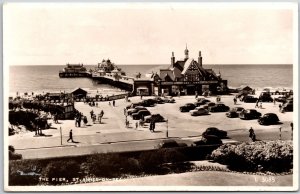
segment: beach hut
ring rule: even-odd
[[[76,88],[78,89],[73,90],[71,93],[74,99],[75,98],[77,99],[86,98],[87,94],[87,91],[80,88]]]

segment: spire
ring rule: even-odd
[[[189,55],[189,50],[187,48],[187,42],[186,44],[186,48],[184,52],[185,56],[185,60],[187,60],[189,58],[188,53]]]

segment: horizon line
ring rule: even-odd
[[[255,65],[253,66],[258,65],[294,65],[291,63],[282,63],[278,64],[274,63],[275,64],[270,63],[266,63],[258,64],[259,63],[253,64],[242,63],[236,64],[228,64],[230,63],[218,64],[213,63],[209,64],[201,64],[204,65]],[[42,64],[38,65],[34,64],[27,64],[25,65],[8,65],[11,66],[62,66],[67,64]],[[129,65],[135,66],[133,65],[155,65],[159,66],[166,65],[171,65],[169,64],[115,64],[114,62],[114,65],[118,65],[122,66]],[[83,64],[85,66],[90,66],[94,65],[96,66],[99,64]],[[68,63],[71,64],[81,64],[83,63]]]

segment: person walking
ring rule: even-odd
[[[94,113],[94,111],[92,110],[90,111],[91,119],[93,117]]]
[[[113,107],[115,107],[115,100],[113,100]]]
[[[69,139],[67,141],[68,143],[71,139],[72,143],[74,143],[73,136],[72,128],[69,133]]]
[[[258,99],[256,102],[255,108],[258,108],[259,106],[258,107],[259,101]]]
[[[254,143],[256,140],[256,136],[254,131],[252,127],[250,127],[249,132],[249,136]]]
[[[152,132],[153,128],[153,125],[151,120],[149,127],[150,132]]]
[[[233,102],[234,100],[234,105],[236,105],[237,101],[236,97],[234,97]]]
[[[152,125],[152,132],[156,131],[155,130],[155,122],[153,120]]]
[[[135,123],[136,129],[138,128],[138,122]]]
[[[84,115],[83,120],[84,126],[86,126],[88,122],[86,115],[85,117]]]

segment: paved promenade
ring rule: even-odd
[[[146,149],[153,149],[154,145],[166,137],[166,133],[168,128],[168,136],[172,138],[179,138],[191,143],[195,138],[199,139],[201,134],[208,127],[215,127],[227,131],[230,138],[239,141],[249,141],[249,131],[250,125],[255,131],[258,140],[270,140],[279,139],[279,126],[282,130],[281,139],[291,139],[291,132],[290,125],[293,116],[293,112],[284,113],[280,113],[278,109],[278,104],[268,103],[263,103],[263,109],[256,109],[262,113],[273,112],[277,114],[282,124],[266,126],[260,126],[256,120],[242,120],[238,118],[227,118],[224,113],[212,113],[206,116],[193,117],[188,113],[181,113],[178,107],[188,102],[195,102],[194,96],[184,96],[180,97],[175,97],[176,103],[172,104],[159,104],[154,107],[148,108],[152,115],[158,113],[168,119],[169,123],[156,123],[156,133],[150,133],[148,125],[136,128],[136,122],[129,117],[130,124],[129,128],[125,128],[125,123],[124,108],[131,103],[124,100],[125,99],[116,100],[116,106],[114,107],[107,102],[100,102],[98,107],[92,107],[79,101],[74,107],[88,117],[88,126],[75,127],[75,120],[60,120],[58,124],[54,124],[52,120],[48,120],[52,125],[51,129],[43,130],[44,136],[34,137],[34,132],[27,132],[14,135],[9,137],[9,145],[13,145],[18,153],[22,153],[24,158],[45,157],[52,157],[76,154],[77,155],[98,152],[123,151]],[[245,108],[254,108],[255,103],[246,103],[240,102],[236,105],[233,104],[233,96],[222,96],[220,100],[230,107],[241,106]],[[103,109],[104,116],[101,123],[92,123],[90,116],[91,109],[98,115]],[[75,143],[67,143],[66,141],[69,137],[69,130],[73,128],[73,134]],[[140,97],[132,97],[130,102],[137,102],[141,100]],[[210,101],[215,101],[215,97],[209,97]],[[60,135],[60,127],[62,135]]]

